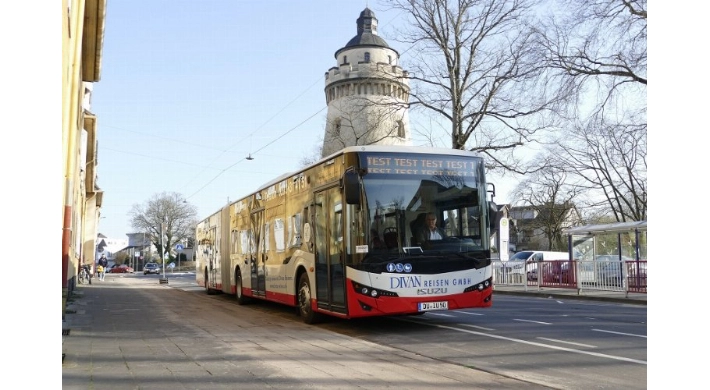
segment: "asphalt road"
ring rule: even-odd
[[[642,305],[519,296],[508,296],[498,294],[491,308],[441,312],[431,312],[416,316],[377,318],[349,320],[329,319],[315,327],[439,361],[480,370],[525,383],[560,389],[647,389],[647,307]],[[240,308],[230,295],[209,296],[194,283],[194,274],[168,274],[170,288],[197,295],[195,298],[219,305],[209,310],[231,309],[252,311],[275,318],[285,326],[302,326],[294,309],[267,302],[257,302]],[[127,278],[151,278],[157,281],[160,276],[136,274],[123,276]],[[209,311],[201,314],[210,317]]]
[[[290,308],[269,303],[238,306],[232,298],[222,295],[208,295],[180,277],[169,277],[169,285],[158,283],[160,277],[153,275],[113,275],[104,281],[81,287],[69,300],[63,324],[62,388],[66,390],[82,389],[219,390],[250,389],[399,389],[418,390],[441,389],[481,390],[549,389],[549,387],[446,362],[303,323]]]

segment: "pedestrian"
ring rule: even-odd
[[[108,261],[105,256],[105,254],[102,254],[98,262],[97,271],[99,274],[99,280],[103,281],[105,278],[105,273],[107,269],[108,265]]]
[[[98,274],[99,281],[103,281],[104,279],[105,270],[103,266],[99,264],[98,264],[96,268],[97,276]]]

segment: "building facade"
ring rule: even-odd
[[[78,271],[81,264],[93,265],[95,261],[97,230],[103,194],[98,185],[97,174],[98,161],[97,118],[90,110],[91,96],[94,83],[100,80],[101,61],[104,31],[106,0],[62,0],[62,169],[63,175],[62,200],[62,313],[66,306],[66,301],[75,287]]]
[[[103,254],[110,262],[115,261],[116,254],[125,248],[129,245],[129,240],[123,239],[110,238],[104,235],[99,233],[97,238],[96,245],[96,258],[98,258]]]
[[[343,47],[336,51],[335,56],[337,64],[325,73],[325,96],[328,108],[322,152],[323,158],[347,146],[380,144],[385,145],[411,145],[410,136],[408,110],[409,91],[408,74],[399,65],[399,53],[390,47],[377,33],[377,19],[371,9],[365,8],[357,20],[357,34]]]
[[[515,251],[530,250],[555,251],[568,251],[568,244],[563,232],[564,230],[581,225],[582,217],[575,205],[570,203],[563,204],[551,204],[511,207],[509,211],[510,233],[510,244],[514,245]]]

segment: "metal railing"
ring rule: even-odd
[[[537,287],[547,287],[626,292],[647,293],[647,261],[604,261],[564,260],[542,261],[523,265],[521,262],[502,262],[496,259],[492,261],[493,267],[493,285],[513,285]]]

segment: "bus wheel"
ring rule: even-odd
[[[206,292],[208,295],[212,295],[214,294],[214,290],[209,287],[209,279],[208,272],[209,271],[205,270],[204,275],[204,280]]]
[[[243,295],[242,289],[243,285],[242,276],[241,278],[241,274],[238,269],[235,275],[235,280],[236,300],[239,305],[241,305],[245,304],[249,302],[249,298]]]
[[[310,286],[308,275],[304,272],[299,279],[298,298],[299,314],[305,323],[310,324],[317,323],[320,317],[319,314],[314,312],[311,305],[311,300],[312,296]]]

